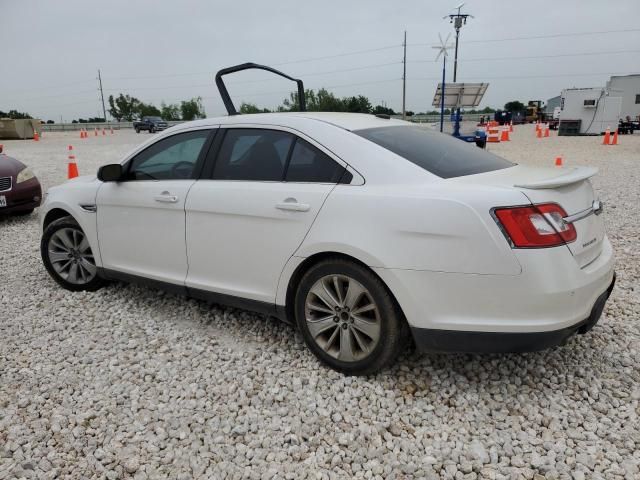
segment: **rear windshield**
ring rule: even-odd
[[[473,143],[468,143],[445,134],[417,126],[390,126],[384,127],[356,130],[355,133],[385,148],[436,175],[443,178],[449,178],[477,174],[512,167],[513,163],[479,148]]]

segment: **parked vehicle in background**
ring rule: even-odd
[[[31,213],[34,209],[40,205],[42,196],[41,186],[38,180],[28,167],[18,160],[2,153],[2,146],[0,146],[0,215],[9,214],[25,215]]]
[[[133,126],[137,134],[145,130],[153,133],[165,130],[169,127],[168,123],[160,117],[154,116],[145,116],[139,121],[133,122]]]

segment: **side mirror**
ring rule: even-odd
[[[98,179],[103,182],[116,182],[122,179],[123,173],[122,164],[109,164],[103,166],[99,168],[97,175]]]

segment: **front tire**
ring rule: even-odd
[[[310,268],[301,279],[295,297],[295,311],[296,323],[308,347],[323,362],[335,370],[351,375],[366,375],[376,373],[394,361],[406,344],[407,334],[406,322],[398,306],[381,280],[368,269],[354,262],[339,258],[323,260]]]
[[[79,225],[70,215],[51,222],[45,229],[41,241],[41,256],[45,267],[54,280],[64,288],[71,291],[95,291],[104,285],[104,281],[98,274],[93,254],[87,238]]]

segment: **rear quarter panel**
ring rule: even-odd
[[[523,194],[511,189],[466,186],[462,188],[443,181],[416,186],[404,185],[338,185],[329,196],[305,240],[295,255],[305,257],[321,252],[334,251],[353,256],[371,267],[420,270],[459,273],[517,275],[521,273],[521,267],[506,240],[491,217],[490,211],[494,206],[529,203]]]

